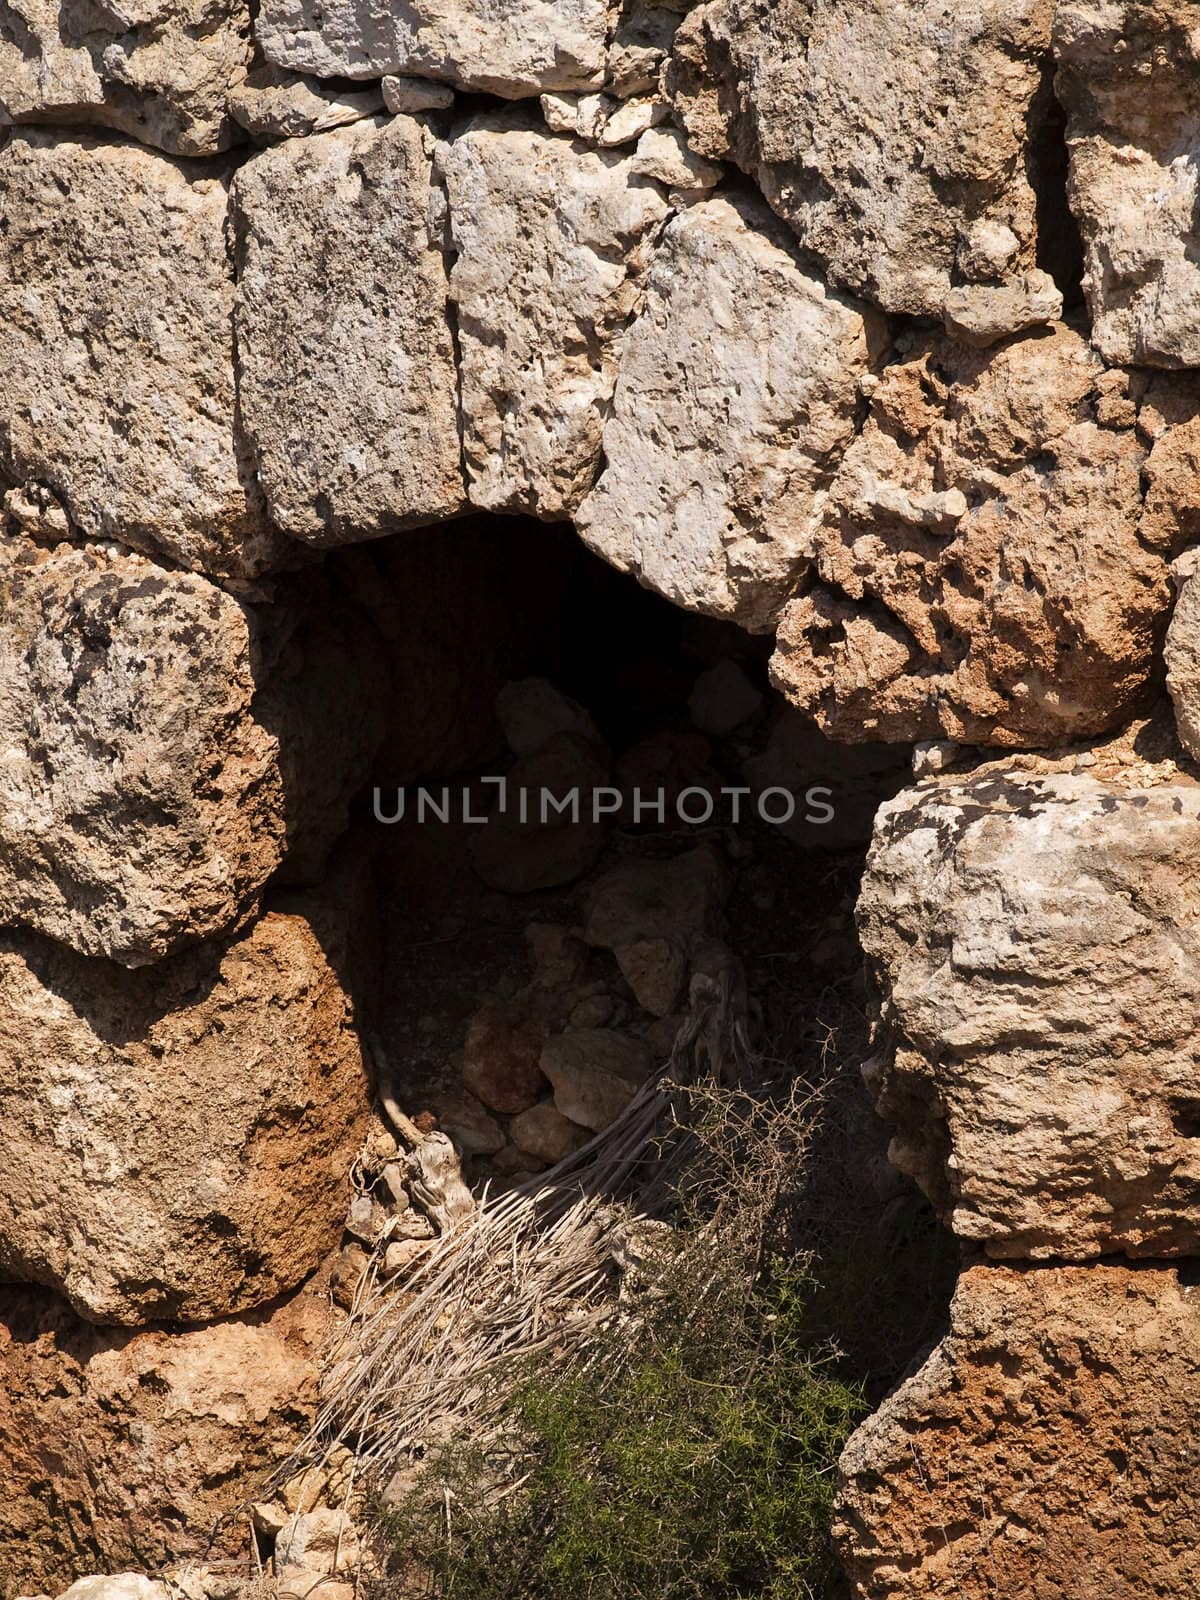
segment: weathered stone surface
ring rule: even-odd
[[[452,516],[463,504],[456,402],[456,378],[442,238],[431,205],[431,137],[421,123],[405,116],[369,121],[264,151],[240,168],[232,191],[240,261],[235,321],[239,357],[241,418],[272,516],[285,532],[308,543],[328,546],[366,539]]]
[[[457,87],[512,98],[536,95],[546,90],[597,87],[603,82],[606,23],[605,0],[507,0],[500,8],[483,0],[264,0],[256,22],[256,35],[266,58],[274,64],[321,77],[374,78],[389,74],[408,74],[451,82]]]
[[[946,737],[987,746],[1047,746],[1104,731],[1125,720],[1150,674],[1170,599],[1161,526],[1141,536],[1143,445],[1134,427],[1136,406],[1128,393],[1117,394],[1087,342],[1061,325],[1051,333],[979,353],[939,338],[917,343],[904,361],[887,368],[872,395],[870,419],[843,459],[814,541],[817,581],[783,612],[772,671],[776,685],[836,739],[900,741]]]
[[[684,606],[768,632],[810,562],[814,519],[821,495],[854,435],[859,387],[883,332],[878,320],[828,291],[799,267],[767,209],[743,200],[714,199],[691,208],[669,223],[649,275],[645,307],[626,337],[610,420],[604,428],[604,471],[577,518],[584,540],[611,563]]]
[[[0,1452],[5,1462],[5,1492],[0,1504],[0,1569],[8,1582],[57,1591],[78,1575],[101,1569],[157,1571],[167,1562],[197,1555],[215,1561],[246,1553],[247,1519],[228,1517],[211,1547],[215,1527],[300,1443],[316,1407],[319,1347],[332,1331],[332,1314],[324,1290],[315,1286],[268,1310],[194,1329],[116,1331],[81,1323],[58,1297],[39,1289],[0,1287]]]
[[[1170,1270],[1097,1265],[1089,1268],[974,1268],[963,1275],[953,1302],[951,1332],[926,1362],[851,1439],[842,1457],[834,1532],[857,1595],[866,1600],[1110,1600],[1172,1600],[1200,1587],[1200,1453],[1193,1424],[1193,1399],[1200,1376],[1200,1310],[1192,1283]]]
[[[274,68],[259,68],[252,72],[229,96],[230,113],[238,124],[257,141],[270,142],[307,136],[351,124],[383,111],[386,96],[375,83],[360,91],[333,90],[314,80],[306,80]]]
[[[608,828],[602,805],[613,796],[596,792],[605,788],[608,771],[607,758],[590,739],[576,733],[561,731],[533,754],[520,758],[509,771],[504,801],[489,815],[486,824],[473,830],[470,855],[476,873],[489,887],[507,893],[522,893],[569,884],[594,867],[607,841]]]
[[[611,95],[624,98],[656,91],[683,12],[688,9],[691,0],[665,5],[654,4],[652,0],[619,0],[619,4],[612,8],[616,17],[610,17],[611,31],[606,60],[606,88]]]
[[[564,1159],[585,1143],[590,1136],[587,1130],[563,1116],[552,1101],[547,1100],[534,1105],[513,1119],[510,1130],[513,1142],[523,1154],[531,1155],[537,1161],[551,1166]]]
[[[538,1064],[544,1041],[544,1030],[538,1022],[511,1005],[494,1000],[485,1002],[470,1022],[464,1046],[463,1075],[467,1088],[487,1107],[506,1115],[521,1112],[531,1107],[545,1093],[546,1081]]]
[[[539,1065],[554,1088],[554,1105],[571,1122],[597,1132],[603,1130],[620,1116],[654,1068],[653,1054],[643,1041],[609,1028],[574,1029],[546,1041]]]
[[[892,312],[941,317],[949,290],[960,281],[1012,284],[1037,264],[1036,196],[1031,179],[1040,127],[1050,103],[1044,82],[1053,0],[1012,0],[952,7],[931,0],[715,0],[690,13],[676,36],[668,80],[692,143],[705,156],[730,157],[752,176],[804,245],[827,263],[832,280]],[[1003,225],[1010,241],[999,262],[971,248],[979,226]],[[1026,325],[1028,310],[1019,307],[1014,327]]]
[[[336,1244],[350,1198],[347,1176],[366,1127],[367,1082],[352,1022],[348,923],[362,913],[357,903],[333,907],[302,895],[281,898],[249,931],[224,947],[208,945],[133,974],[81,956],[31,934],[6,933],[0,943],[0,1277],[56,1287],[91,1321],[118,1324],[198,1320],[255,1306],[298,1284]]]
[[[126,1573],[109,1576],[97,1575],[82,1578],[73,1583],[58,1600],[172,1600],[165,1584],[134,1573]]]
[[[655,228],[668,216],[667,202],[657,185],[635,175],[629,160],[490,115],[478,119],[439,155],[450,204],[450,227],[456,258],[451,277],[460,346],[463,443],[471,502],[482,509],[522,511],[544,518],[569,517],[593,483],[599,464],[604,407],[613,394],[621,334],[635,311]]]
[[[1197,258],[1197,155],[1200,151],[1200,42],[1194,18],[1175,0],[1061,0],[1054,19],[1054,47],[1059,66],[1055,90],[1069,112],[1070,202],[1086,245],[1084,287],[1092,314],[1094,340],[1108,361],[1170,366],[1200,366],[1200,263]]]
[[[111,539],[217,575],[254,573],[294,557],[294,549],[268,528],[259,495],[235,441],[235,392],[230,317],[233,300],[232,266],[225,250],[226,180],[214,167],[188,167],[133,145],[22,129],[0,149],[0,330],[0,477],[51,490],[84,536]]]
[[[635,860],[609,870],[591,886],[587,900],[585,936],[590,944],[613,951],[642,941],[673,940],[690,944],[715,931],[729,888],[728,873],[721,858],[709,845],[702,845],[665,861]]]
[[[1200,759],[1200,582],[1196,575],[1194,560],[1184,557],[1180,564],[1189,561],[1191,572],[1182,585],[1166,641],[1167,683],[1174,707],[1178,736],[1185,750],[1195,759]]]
[[[344,629],[324,606],[324,587],[294,596],[295,606],[256,609],[194,574],[165,570],[136,554],[65,545],[44,549],[19,536],[0,537],[0,748],[0,922],[28,925],[85,953],[137,966],[234,925],[251,910],[264,884],[288,856],[298,871],[314,872],[346,821],[349,798],[360,785],[378,736],[369,669],[370,634],[360,619]]]
[[[878,1006],[874,1055],[865,1072],[882,1114],[897,1126],[891,1158],[922,1185],[954,1231],[997,1257],[1084,1259],[1118,1251],[1133,1255],[1197,1254],[1200,1242],[1200,974],[1195,863],[1200,845],[1200,786],[1171,768],[1133,764],[1127,770],[1039,771],[1033,761],[1026,770],[996,766],[962,778],[946,776],[902,793],[881,809],[859,904],[860,933]]]
[[[145,0],[135,5],[85,4],[69,6],[50,0],[6,0],[0,15],[0,124],[42,123],[108,127],[175,154],[198,157],[222,151],[236,141],[239,132],[227,113],[227,95],[245,76],[251,53],[251,9],[241,0]]]

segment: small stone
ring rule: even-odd
[[[282,1530],[288,1519],[289,1513],[286,1507],[279,1501],[253,1503],[250,1508],[251,1517],[256,1531],[268,1539],[274,1540]]]
[[[633,160],[633,170],[641,176],[652,178],[669,186],[699,191],[713,188],[723,177],[723,168],[716,163],[706,160],[691,150],[683,133],[678,128],[658,128],[651,125],[640,137]]]
[[[687,979],[688,965],[685,951],[672,939],[661,938],[641,941],[617,947],[614,952],[621,972],[630,986],[639,1005],[659,1017],[667,1016],[674,1010]]]
[[[382,1274],[387,1278],[397,1277],[408,1271],[415,1263],[428,1253],[429,1245],[427,1241],[415,1240],[397,1240],[388,1244],[384,1253]]]
[[[510,1006],[489,1000],[480,1008],[469,1025],[463,1052],[463,1077],[468,1088],[484,1106],[505,1115],[519,1113],[536,1103],[544,1093],[546,1082],[538,1064],[545,1037],[539,1023]]]
[[[330,1275],[330,1293],[334,1303],[342,1309],[348,1311],[353,1307],[361,1281],[370,1264],[370,1256],[359,1242],[344,1245],[338,1254]]]
[[[642,1041],[607,1028],[570,1031],[548,1041],[541,1055],[541,1069],[554,1087],[554,1104],[564,1117],[598,1133],[619,1117],[654,1069],[652,1053]]]
[[[92,1576],[77,1580],[60,1596],[60,1600],[170,1600],[170,1592],[165,1584],[131,1573],[112,1576]]]
[[[520,1150],[549,1165],[555,1165],[586,1143],[591,1136],[588,1130],[562,1115],[553,1101],[546,1100],[515,1117],[510,1125],[511,1140]]]
[[[359,1560],[359,1539],[354,1523],[346,1512],[322,1507],[291,1517],[276,1540],[274,1555],[276,1574],[283,1584],[294,1582],[297,1572],[308,1572],[319,1578],[352,1574]]]
[[[497,712],[508,746],[518,756],[532,755],[541,749],[557,733],[570,732],[592,740],[599,746],[603,742],[590,713],[543,677],[531,677],[507,683],[497,697]]]
[[[914,746],[912,758],[912,771],[914,778],[919,779],[939,774],[947,770],[960,757],[961,747],[953,741],[920,741]]]
[[[496,1153],[507,1142],[503,1129],[473,1094],[443,1095],[434,1098],[433,1107],[440,1129],[449,1135],[457,1147],[466,1155],[484,1155]]]
[[[763,695],[751,682],[740,664],[726,657],[697,678],[688,702],[692,722],[703,732],[715,738],[726,737],[744,724],[759,711],[763,703]]]
[[[570,1027],[582,1029],[604,1027],[612,1020],[615,1009],[615,1002],[612,996],[604,992],[584,997],[569,1013]]]
[[[454,92],[450,87],[419,78],[386,75],[380,84],[385,108],[393,114],[415,115],[428,112],[450,109],[454,103]]]
[[[719,916],[729,889],[728,874],[717,853],[706,844],[666,861],[635,861],[613,869],[594,882],[588,896],[585,936],[592,945],[613,950],[643,941],[663,939],[687,942],[712,930]]]
[[[254,138],[264,142],[303,137],[353,123],[377,114],[383,109],[384,99],[376,85],[357,91],[334,91],[314,81],[308,81],[270,67],[255,70],[229,94],[229,108],[234,120]]]
[[[637,141],[665,120],[670,112],[669,103],[659,98],[639,97],[617,103],[598,129],[597,141],[601,147],[612,148]],[[658,173],[643,171],[635,157],[634,170],[658,178]],[[637,159],[642,156],[642,145],[638,145]]]
[[[474,830],[470,855],[477,875],[490,887],[510,893],[523,893],[567,885],[592,870],[604,848],[609,830],[603,817],[596,817],[596,791],[605,786],[609,768],[594,742],[576,733],[557,733],[534,754],[521,758],[508,773],[506,809],[492,814],[485,826]]]
[[[1053,323],[1062,316],[1064,298],[1048,274],[1034,268],[1016,281],[996,286],[975,284],[950,290],[945,299],[943,317],[947,333],[976,349],[987,348],[1004,338]]]

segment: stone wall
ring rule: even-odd
[[[1193,1441],[1180,1424],[1199,1341],[1191,1278],[1199,1241],[1200,587],[1200,282],[1197,278],[1198,28],[1185,0],[706,0],[320,0],[159,0],[145,8],[7,0],[0,17],[0,1429],[19,1490],[0,1523],[0,1585],[57,1583],[92,1565],[176,1559],[296,1440],[312,1412],[318,1267],[339,1239],[371,1094],[362,1042],[371,889],[344,835],[368,776],[456,769],[486,755],[509,645],[479,617],[515,615],[536,575],[513,567],[502,514],[563,523],[610,563],[678,605],[773,640],[775,689],[830,739],[916,745],[914,784],[880,811],[859,912],[876,1013],[867,1084],[894,1128],[893,1161],[919,1182],[965,1247],[949,1337],[853,1440],[842,1463],[837,1534],[856,1593],[867,1598],[1181,1596],[1197,1588]],[[139,1428],[170,1437],[166,1478],[132,1461]],[[430,617],[461,578],[463,652]],[[437,581],[414,587],[403,541],[432,555]]]

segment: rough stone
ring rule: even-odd
[[[713,188],[723,177],[723,169],[719,164],[706,160],[691,150],[683,133],[678,128],[659,128],[651,126],[639,137],[632,165],[634,172],[674,188],[699,191]],[[606,131],[614,126],[615,118],[609,121]]]
[[[694,941],[715,930],[729,887],[728,873],[714,849],[703,845],[665,861],[640,860],[617,866],[597,879],[588,892],[585,935],[590,944],[613,950],[643,941],[663,940]]]
[[[1200,582],[1194,572],[1182,585],[1168,633],[1166,647],[1167,683],[1174,707],[1178,736],[1185,750],[1195,759],[1200,759]]]
[[[886,369],[872,394],[869,420],[843,459],[813,541],[816,581],[783,611],[772,672],[775,685],[835,739],[896,741],[948,738],[981,745],[1048,746],[1102,732],[1126,721],[1150,675],[1169,599],[1165,551],[1141,535],[1143,446],[1132,424],[1136,411],[1128,398],[1107,423],[1108,376],[1081,336],[1062,326],[1049,333],[979,353],[938,337],[918,342],[908,358]]]
[[[58,1288],[89,1321],[116,1324],[198,1320],[250,1308],[296,1286],[337,1243],[349,1199],[348,1173],[366,1128],[368,1083],[352,1023],[347,920],[361,914],[357,904],[333,907],[302,895],[282,898],[241,937],[130,974],[25,933],[0,934],[0,1161],[0,1277]]]
[[[324,587],[294,597],[295,606],[255,609],[195,574],[161,569],[140,555],[65,545],[46,550],[18,536],[0,538],[0,573],[5,601],[0,637],[0,921],[28,925],[81,951],[136,966],[232,926],[251,911],[264,884],[287,858],[298,870],[315,870],[346,823],[349,799],[361,782],[379,734],[370,685],[370,635],[359,622],[345,630],[324,603]]]
[[[674,1011],[687,979],[688,967],[686,951],[674,939],[658,938],[618,946],[614,953],[619,967],[639,1006],[658,1017],[666,1017]]]
[[[58,1600],[172,1600],[166,1584],[133,1573],[108,1576],[98,1575],[81,1578],[75,1582],[60,1596]]]
[[[541,1069],[554,1087],[554,1103],[559,1112],[572,1122],[599,1133],[617,1119],[652,1073],[654,1063],[651,1051],[641,1040],[611,1029],[577,1029],[548,1040],[541,1054]]]
[[[376,85],[360,91],[331,90],[315,80],[306,80],[271,67],[253,70],[242,84],[229,94],[229,111],[237,123],[254,139],[265,142],[304,137],[354,123],[383,111],[386,96]]]
[[[1062,315],[1064,298],[1049,274],[1039,269],[1032,269],[1017,281],[994,286],[976,284],[952,289],[946,296],[943,315],[947,333],[973,348],[986,348],[1013,334],[1028,332],[1052,323]]]
[[[512,1141],[521,1152],[549,1165],[558,1163],[586,1143],[590,1135],[587,1130],[563,1116],[551,1100],[538,1103],[514,1118],[510,1128]]]
[[[136,1332],[106,1330],[78,1321],[60,1299],[41,1289],[0,1288],[0,1450],[5,1462],[5,1492],[0,1505],[0,1568],[9,1582],[66,1586],[81,1570],[138,1568],[155,1572],[170,1561],[200,1555],[211,1561],[245,1554],[246,1520],[226,1515],[299,1445],[316,1409],[319,1348],[332,1331],[333,1315],[319,1282],[267,1310],[197,1328]]]
[[[266,525],[261,500],[235,439],[235,389],[230,319],[234,289],[225,240],[227,186],[221,168],[184,166],[143,148],[79,135],[21,130],[0,147],[0,327],[0,474],[14,484],[51,490],[80,533],[163,554],[190,569],[237,577],[295,559],[295,549]]]
[[[476,873],[489,888],[512,894],[557,887],[576,881],[595,866],[607,840],[608,830],[601,810],[609,766],[592,741],[574,732],[557,733],[536,752],[518,760],[507,775],[504,807],[490,814],[485,825],[473,830],[471,858]]]
[[[400,116],[381,122],[373,119],[264,151],[240,168],[233,189],[233,211],[239,239],[239,276],[235,315],[242,421],[272,517],[287,534],[320,547],[367,539],[453,516],[463,505],[457,414],[454,345],[447,309],[446,265],[440,227],[431,206],[431,136],[418,121]]]
[[[610,94],[622,98],[645,94],[657,89],[683,11],[687,10],[690,0],[680,4],[659,5],[642,0],[620,0],[611,32],[606,61],[606,87]]]
[[[1061,0],[1055,14],[1054,45],[1059,67],[1055,90],[1069,113],[1070,205],[1082,232],[1085,250],[1084,288],[1092,315],[1094,341],[1108,361],[1170,366],[1200,366],[1200,264],[1197,259],[1197,155],[1200,149],[1200,34],[1177,0]]]
[[[1032,176],[1051,102],[1045,77],[1054,0],[999,0],[996,4],[953,7],[931,0],[714,0],[690,13],[676,35],[667,81],[694,149],[714,159],[730,157],[751,175],[806,248],[826,262],[832,280],[891,312],[942,317],[948,293],[960,276],[984,264],[970,243],[980,224],[1004,225],[1015,241],[1001,281],[1012,282],[1037,265],[1037,200]]]
[[[600,735],[589,712],[543,677],[531,677],[510,682],[503,687],[497,697],[497,711],[509,748],[518,756],[533,755],[558,733],[573,733],[601,745]]]
[[[483,510],[521,511],[551,520],[569,517],[592,486],[599,466],[604,411],[616,380],[620,337],[637,308],[642,278],[655,231],[669,212],[660,188],[635,174],[629,158],[584,148],[575,141],[514,124],[509,117],[490,115],[475,120],[439,157],[450,205],[450,228],[456,257],[451,276],[460,351],[464,454],[471,502]]]
[[[464,1046],[463,1075],[467,1087],[486,1107],[505,1115],[520,1113],[535,1104],[545,1092],[546,1080],[539,1067],[539,1060],[544,1041],[544,1032],[540,1024],[511,1005],[500,1001],[487,1001],[470,1021]]]
[[[953,1301],[951,1331],[921,1368],[852,1437],[841,1459],[834,1532],[857,1596],[870,1600],[1027,1600],[1183,1596],[1200,1586],[1200,1460],[1190,1407],[1200,1376],[1200,1311],[1192,1284],[1170,1270],[1099,1265],[1088,1268],[974,1268],[963,1275]]]
[[[0,16],[0,124],[43,123],[110,128],[183,157],[213,155],[235,143],[239,132],[227,113],[227,95],[245,76],[251,53],[250,7],[241,0],[154,0],[148,4],[120,6],[103,3],[67,7],[47,0],[7,0]]]
[[[290,1517],[279,1534],[274,1550],[275,1576],[284,1584],[290,1581],[293,1585],[300,1574],[310,1575],[315,1579],[337,1576],[352,1576],[360,1558],[359,1540],[353,1521],[345,1511],[320,1507]]]
[[[920,1183],[955,1232],[995,1257],[1083,1260],[1109,1253],[1191,1255],[1200,1250],[1200,971],[1194,865],[1200,845],[1200,785],[1171,769],[1048,771],[998,765],[961,777],[945,776],[901,794],[881,809],[861,893],[858,922],[877,1008],[873,1057],[864,1070],[881,1113],[896,1125],[891,1159]]]
[[[771,631],[784,602],[808,569],[815,516],[822,493],[854,435],[859,383],[882,331],[874,320],[802,271],[765,208],[743,200],[714,199],[693,207],[669,223],[649,276],[645,308],[626,337],[610,420],[604,428],[604,472],[577,519],[584,540],[608,561],[687,608],[732,619],[755,631]]]
[[[603,82],[607,18],[605,0],[509,0],[499,9],[485,0],[407,0],[401,5],[375,0],[263,0],[256,23],[256,35],[268,62],[319,77],[372,78],[400,74],[446,81],[459,88],[510,98],[537,95],[548,90],[573,90],[597,87]]]
[[[383,78],[381,85],[384,103],[388,111],[394,114],[416,115],[422,113],[449,109],[454,103],[453,89],[419,78],[390,75]]]

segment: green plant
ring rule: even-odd
[[[532,1371],[507,1376],[511,1394],[501,1426],[487,1442],[456,1437],[433,1448],[411,1487],[379,1521],[390,1574],[384,1594],[466,1600],[799,1600],[840,1593],[828,1534],[836,1456],[865,1407],[861,1389],[841,1376],[832,1352],[813,1341],[809,1302],[814,1285],[805,1266],[764,1256],[764,1244],[787,1174],[807,1139],[812,1107],[798,1102],[771,1110],[742,1096],[715,1091],[701,1111],[701,1160],[675,1226],[640,1239],[620,1310],[580,1368],[544,1378]]]

